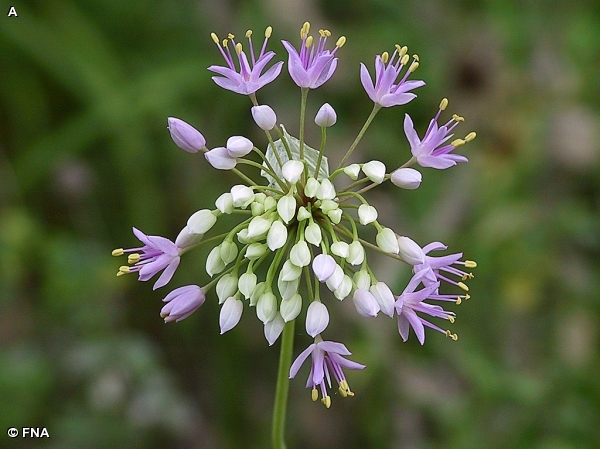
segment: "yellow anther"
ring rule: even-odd
[[[397,51],[400,58],[407,54],[408,50],[408,47],[406,46],[401,46],[397,44],[395,45],[396,51]]]
[[[454,115],[452,116],[455,121],[460,122],[464,122],[464,117],[460,116],[456,114],[452,114]]]
[[[124,254],[124,250],[123,248],[120,248],[113,250],[111,254],[113,255],[111,256],[120,256]]]
[[[448,104],[449,103],[447,98],[443,98],[440,103],[439,109],[443,111],[444,110],[447,108]]]
[[[223,47],[227,47],[228,41],[227,39],[223,39],[222,44]]]
[[[461,146],[465,144],[466,142],[465,140],[458,138],[460,139],[455,139],[455,140],[451,142],[451,145],[455,147],[455,148]]]
[[[473,279],[474,278],[474,274],[472,273],[468,273],[468,277],[469,279]]]
[[[469,278],[468,274],[463,274],[461,278],[462,282],[463,281]]]
[[[271,37],[272,31],[273,30],[271,26],[268,26],[265,31],[265,38],[267,38],[267,39]]]
[[[451,338],[455,341],[459,340],[458,339],[458,335],[455,333],[453,334],[452,334]]]
[[[308,34],[310,31],[310,24],[309,22],[305,22],[302,27],[301,30],[300,34],[301,38],[305,38]]]
[[[407,54],[404,54],[401,58],[400,62],[402,66],[403,65],[406,65],[408,62],[410,58]]]
[[[416,60],[414,60],[412,64],[410,66],[408,70],[411,72],[417,71],[416,70],[419,66],[419,62]]]
[[[451,333],[451,332],[450,330],[446,330],[445,333],[446,337],[450,337]]]
[[[130,264],[134,264],[140,261],[140,255],[137,253],[133,253],[135,254],[130,254],[128,257],[128,263]]]
[[[211,32],[211,37],[214,42],[214,43],[218,44],[219,43],[219,39],[217,35],[213,32],[212,34]]]
[[[123,276],[121,275],[127,274],[120,271],[118,271],[116,275],[119,276]]]
[[[456,341],[458,340],[458,336],[455,332],[453,335],[450,330],[446,330],[445,335],[448,337],[452,338],[452,340]]]
[[[455,317],[451,315],[448,315],[448,320],[451,321],[449,322],[453,324],[455,321]]]
[[[121,266],[120,268],[119,266],[119,271],[123,273],[123,274],[127,274],[131,272],[130,269],[130,267],[126,266]]]
[[[228,33],[228,39],[234,39],[235,37],[236,36],[231,33]]]
[[[318,392],[316,388],[313,388],[311,392],[311,397],[313,402],[318,400]]]
[[[313,40],[313,36],[308,36],[306,39],[305,43],[305,47],[310,48],[312,46]]]
[[[468,294],[465,295],[465,300],[469,300],[470,299],[470,295]]]
[[[331,400],[330,396],[327,396],[323,398],[322,397],[321,402],[327,407],[325,408],[330,408],[331,404]]]
[[[459,296],[456,301],[456,305],[460,305],[462,302],[462,300]]]
[[[238,55],[242,53],[243,49],[242,50],[242,45],[241,43],[237,43],[235,47],[236,52]]]
[[[245,35],[246,38],[250,38],[252,34],[252,30],[248,30]]]
[[[320,36],[324,38],[325,37],[327,37],[327,34],[325,30],[321,29],[318,32]]]
[[[383,52],[381,56],[381,59],[383,63],[387,63],[389,59],[389,55],[388,52]]]
[[[465,138],[466,141],[469,142],[473,140],[476,136],[476,133],[474,132],[470,132]]]
[[[336,43],[336,47],[341,48],[346,42],[346,38],[345,36],[341,36],[337,41]]]
[[[331,32],[328,30],[324,30],[326,37],[330,37],[331,36]]]
[[[344,389],[340,383],[339,390],[339,392],[342,397],[347,397],[347,390]]]
[[[469,291],[469,289],[467,285],[466,285],[462,282],[458,282],[457,285],[462,289],[465,291]]]
[[[419,61],[420,61],[418,54],[414,54],[413,57],[414,60]]]

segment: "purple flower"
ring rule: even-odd
[[[212,77],[213,81],[219,86],[225,89],[238,93],[247,95],[252,94],[267,84],[273,81],[279,74],[282,68],[283,62],[278,62],[261,75],[266,66],[275,55],[273,51],[265,52],[267,43],[272,31],[272,27],[267,27],[265,34],[265,39],[257,59],[255,56],[251,38],[252,30],[245,32],[249,42],[251,64],[242,48],[242,44],[234,42],[234,35],[230,34],[221,44],[216,34],[212,33],[211,37],[218,47],[228,67],[212,65],[207,69],[220,75]],[[234,57],[228,46],[230,40],[234,51],[237,57],[239,69],[236,69],[234,62]]]
[[[408,114],[405,115],[404,126],[404,130],[411,147],[411,151],[418,164],[424,167],[429,167],[437,169],[446,169],[457,164],[459,162],[466,162],[469,160],[464,156],[450,153],[456,148],[475,138],[475,133],[470,133],[463,139],[457,139],[448,144],[444,144],[452,137],[451,133],[456,126],[465,119],[455,114],[444,126],[438,127],[437,121],[441,113],[446,107],[448,103],[444,98],[436,115],[431,121],[422,140],[420,140],[414,128],[412,120]]]
[[[206,141],[203,135],[191,125],[180,119],[172,117],[168,117],[168,126],[172,139],[178,147],[190,153],[196,153],[205,147]]]
[[[147,281],[159,272],[164,270],[156,282],[153,287],[154,290],[165,285],[170,281],[180,262],[181,248],[170,240],[160,236],[149,236],[134,227],[133,233],[144,245],[140,247],[125,249],[118,249],[112,252],[115,256],[127,253],[131,253],[128,258],[129,263],[133,263],[133,266],[122,266],[119,271],[118,275],[135,272],[139,272],[139,281]]]
[[[308,35],[310,28],[310,24],[306,21],[301,30],[301,40],[300,53],[287,41],[281,40],[289,55],[288,64],[288,68],[290,75],[293,80],[299,87],[314,89],[319,87],[331,78],[337,66],[337,59],[335,56],[336,51],[343,46],[346,40],[344,36],[339,38],[334,49],[330,51],[325,49],[328,37],[332,34],[327,30],[319,30],[320,38],[317,44],[313,46],[313,37]]]
[[[425,255],[425,262],[423,263],[414,265],[413,270],[415,275],[419,274],[424,285],[427,286],[444,281],[457,286],[468,292],[468,288],[462,281],[473,278],[473,274],[462,270],[452,265],[464,266],[466,268],[474,268],[478,265],[473,261],[461,261],[462,253],[457,253],[439,257],[428,256],[429,252],[437,250],[446,250],[447,246],[440,242],[433,242],[422,248]],[[456,281],[441,274],[440,271],[452,274],[459,277],[461,281]]]
[[[164,319],[166,323],[169,322],[174,321],[178,322],[188,317],[200,307],[205,302],[205,293],[198,285],[189,285],[187,286],[179,287],[168,294],[163,300],[163,301],[167,303],[162,309],[160,314]]]
[[[290,368],[290,378],[294,378],[302,365],[310,354],[312,357],[312,362],[311,369],[307,383],[305,388],[312,388],[312,398],[315,402],[318,397],[317,385],[320,388],[322,397],[321,401],[328,409],[331,404],[331,399],[327,391],[327,384],[331,389],[331,373],[339,386],[339,392],[343,397],[350,396],[354,396],[354,394],[350,389],[342,368],[351,369],[364,369],[366,366],[346,359],[343,356],[351,355],[351,352],[341,343],[328,341],[324,341],[318,336],[313,343],[298,356]]]
[[[386,51],[381,55],[377,55],[375,59],[375,83],[373,84],[369,73],[365,65],[361,63],[360,77],[362,84],[370,99],[375,103],[383,107],[388,107],[406,104],[417,96],[412,93],[407,93],[411,90],[425,85],[425,82],[421,80],[413,81],[407,81],[408,76],[418,68],[418,56],[414,56],[415,59],[405,72],[401,79],[397,81],[404,67],[408,62],[410,58],[406,53],[408,50],[406,46],[402,48],[397,44],[391,59]]]
[[[415,275],[411,280],[401,295],[399,295],[396,301],[395,306],[398,317],[398,328],[403,341],[407,341],[411,326],[422,346],[425,340],[425,326],[441,332],[455,340],[458,338],[456,335],[444,330],[430,322],[419,316],[417,312],[425,314],[436,318],[440,318],[448,320],[453,323],[455,318],[454,313],[446,311],[440,306],[430,304],[423,302],[427,299],[445,299],[444,297],[440,298],[435,293],[439,287],[439,283],[432,284],[418,291],[415,290],[421,281],[420,275]]]

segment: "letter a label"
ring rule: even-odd
[[[18,17],[18,15],[14,6],[11,6],[8,13],[8,17],[15,16],[13,17]]]

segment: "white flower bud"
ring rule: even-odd
[[[279,312],[273,319],[265,324],[264,329],[264,335],[268,342],[269,346],[271,346],[274,344],[281,334],[285,325],[284,321]]]
[[[274,128],[277,120],[276,115],[273,109],[267,105],[261,105],[257,106],[254,106],[250,109],[254,120],[258,127],[265,131],[269,131]]]
[[[337,116],[334,109],[327,103],[324,103],[321,107],[317,113],[315,118],[315,122],[318,126],[323,127],[329,127],[334,125],[337,120]]]
[[[195,234],[204,234],[210,230],[216,222],[217,218],[212,211],[207,209],[203,209],[194,213],[187,221],[188,232]]]
[[[329,179],[325,178],[321,182],[319,187],[316,193],[317,198],[323,200],[332,200],[335,198],[336,194],[335,188]]]
[[[278,289],[283,300],[289,299],[298,292],[300,277],[296,278],[295,280],[289,281],[284,281],[282,278],[282,272],[280,272],[278,279],[278,284],[277,282]]]
[[[355,240],[349,244],[349,255],[345,258],[351,265],[355,266],[359,265],[363,263],[365,257],[365,253],[364,249],[361,244],[358,240]]]
[[[226,266],[233,261],[237,257],[238,253],[238,248],[236,244],[232,241],[224,240],[220,246],[220,256]]]
[[[338,266],[332,256],[324,254],[318,254],[313,260],[312,267],[313,271],[317,278],[321,283],[325,282],[333,275],[336,268]]]
[[[283,265],[280,272],[280,277],[282,281],[291,281],[295,280],[299,278],[302,272],[302,268],[299,266],[293,264],[290,260],[286,260]]]
[[[277,204],[277,200],[273,197],[271,196],[267,196],[264,201],[264,206],[265,212],[267,212],[276,208]]]
[[[256,307],[256,313],[258,318],[265,324],[273,319],[277,313],[277,300],[275,296],[271,291],[267,291],[260,296],[257,302]]]
[[[252,216],[259,216],[263,214],[264,212],[264,203],[261,203],[254,201],[250,204],[251,212]]]
[[[257,277],[254,273],[250,272],[246,272],[239,277],[238,284],[238,288],[245,298],[249,299],[255,288],[257,283]]]
[[[343,241],[339,241],[334,243],[331,246],[331,252],[335,255],[344,258],[348,257],[349,253],[349,244]]]
[[[242,301],[233,297],[229,297],[223,304],[220,312],[219,321],[221,332],[223,334],[230,330],[238,324],[241,318],[243,310],[243,305]]]
[[[219,273],[225,269],[225,265],[220,256],[220,245],[212,249],[208,255],[206,261],[206,270],[207,274],[211,277],[215,274]]]
[[[378,282],[371,286],[369,290],[372,295],[374,296],[377,301],[382,312],[391,317],[393,317],[394,313],[394,308],[396,299],[393,294],[389,287],[383,282]]]
[[[289,160],[283,164],[281,169],[283,177],[291,184],[295,184],[300,178],[304,170],[304,165],[301,161],[293,160]]]
[[[353,301],[357,311],[361,316],[368,317],[376,317],[380,309],[377,301],[373,295],[366,290],[361,289],[357,289],[353,296]]]
[[[390,228],[383,227],[378,233],[376,237],[376,242],[380,249],[384,251],[389,253],[398,254],[399,250],[399,246],[397,236]]]
[[[386,168],[382,162],[374,160],[364,164],[362,168],[363,173],[373,182],[379,184],[383,182],[385,176]]]
[[[319,208],[326,214],[333,210],[339,209],[339,205],[336,201],[328,199],[326,200],[322,200],[320,205]]]
[[[420,185],[422,181],[422,176],[420,172],[414,169],[410,168],[400,168],[391,173],[390,179],[392,183],[397,186],[401,188],[412,190],[417,189]]]
[[[293,321],[299,314],[301,310],[302,306],[302,300],[301,295],[296,293],[288,299],[282,301],[280,305],[280,312],[282,317],[285,322]]]
[[[304,190],[304,195],[305,193],[306,197],[311,198],[315,197],[316,193],[320,186],[320,183],[313,177],[309,177],[307,180]]]
[[[263,295],[266,290],[266,284],[265,282],[261,282],[256,285],[256,286],[250,297],[249,301],[249,305],[252,306],[256,306],[257,303],[259,298]]]
[[[215,202],[215,205],[220,212],[224,214],[231,214],[234,208],[233,200],[233,196],[230,192],[226,192],[219,196]]]
[[[187,248],[193,246],[201,241],[203,237],[203,234],[197,234],[191,233],[188,226],[185,226],[180,232],[175,240],[175,244],[180,248]]]
[[[344,278],[344,271],[336,262],[333,274],[326,280],[326,284],[330,291],[334,291],[338,289],[341,285]]]
[[[251,188],[243,185],[236,185],[231,188],[232,200],[234,207],[242,208],[244,209],[251,204],[254,199],[255,195]]]
[[[217,147],[203,154],[212,167],[221,170],[229,170],[235,168],[237,162],[235,158],[230,156],[226,147]]]
[[[266,253],[267,249],[267,245],[256,242],[249,245],[244,255],[246,259],[251,260],[255,260],[261,257]]]
[[[249,229],[245,228],[241,230],[236,234],[239,242],[244,245],[253,243],[255,242],[251,239],[246,238],[248,234],[248,230]]]
[[[426,259],[424,258],[426,257],[422,249],[418,244],[408,237],[402,236],[398,236],[397,240],[399,247],[399,254],[402,259],[406,262],[411,265],[416,265],[424,263]]]
[[[320,246],[322,239],[322,235],[320,226],[316,223],[312,221],[305,229],[305,237],[306,241],[307,241],[315,246]]]
[[[314,338],[319,334],[325,330],[329,323],[329,314],[327,309],[325,305],[318,301],[313,301],[308,308],[306,316],[306,330],[309,335]]]
[[[353,277],[354,283],[357,287],[358,289],[369,290],[369,289],[371,285],[371,278],[369,274],[366,270],[360,270],[355,273]]]
[[[227,151],[230,157],[235,158],[242,157],[246,155],[252,151],[253,147],[253,143],[248,139],[242,136],[231,136],[227,141],[226,145]]]
[[[291,196],[288,195],[281,197],[277,203],[277,211],[282,220],[287,224],[294,218],[296,211],[296,199]]]
[[[206,142],[204,137],[197,129],[180,119],[172,117],[168,117],[168,128],[172,138],[178,147],[190,153],[196,153],[201,149],[205,147]]]
[[[360,165],[358,164],[353,164],[346,166],[344,169],[344,173],[353,180],[357,180],[360,170]]]
[[[288,233],[287,228],[280,220],[275,220],[271,225],[267,235],[267,244],[270,250],[274,251],[284,246],[284,245],[287,240]]]
[[[300,206],[298,210],[297,216],[297,220],[299,221],[303,221],[311,217],[312,216],[310,212],[303,206]]]
[[[304,240],[301,240],[293,246],[290,251],[290,261],[295,265],[299,267],[303,267],[308,265],[310,263],[311,259],[310,251],[307,244]]]
[[[352,287],[352,280],[349,276],[345,275],[344,276],[342,282],[339,288],[334,291],[334,296],[340,301],[344,299],[351,293]]]
[[[248,225],[248,232],[246,236],[247,239],[253,239],[255,240],[265,237],[271,226],[272,220],[265,219],[261,216],[257,216],[252,219]]]
[[[219,299],[219,304],[221,304],[228,298],[235,295],[238,290],[238,277],[231,274],[227,274],[222,277],[218,281],[215,289],[217,295]]]
[[[372,206],[366,204],[362,204],[358,209],[358,213],[359,221],[362,225],[366,225],[371,223],[377,220],[378,214],[377,210]]]
[[[342,209],[337,208],[339,209],[331,210],[327,213],[328,218],[329,217],[333,224],[339,224],[341,220],[343,211],[342,210]]]
[[[264,202],[266,198],[266,194],[262,193],[263,192],[259,192],[254,194],[254,199],[253,201],[257,203],[265,205],[264,204]]]

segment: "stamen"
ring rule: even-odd
[[[219,39],[217,35],[213,32],[212,32],[210,36],[214,43],[219,44]]]
[[[410,58],[407,54],[404,54],[401,59],[400,62],[401,65],[406,65],[408,62]]]
[[[326,31],[322,29],[321,28],[318,32],[322,38],[328,37],[327,36]]]
[[[231,33],[228,33],[228,39],[234,39],[235,37],[236,36]]]
[[[113,250],[111,254],[113,255],[111,256],[120,256],[124,254],[124,250],[123,248],[120,248]]]
[[[270,26],[268,26],[265,31],[265,38],[267,38],[267,39],[271,37],[272,31],[272,27]]]
[[[465,138],[466,141],[469,142],[473,140],[476,136],[476,133],[474,132],[470,132]]]
[[[119,268],[119,272],[124,273],[122,274],[127,274],[131,272],[130,267],[126,266],[122,266],[120,267]]]
[[[330,396],[327,396],[323,398],[322,397],[321,402],[327,407],[325,408],[330,408],[331,404],[331,400]]]
[[[465,300],[469,300],[470,299],[470,295],[468,294],[465,295]]]
[[[118,271],[116,275],[119,276],[123,276],[121,275],[128,274],[120,271]]]
[[[455,332],[453,335],[450,330],[446,330],[445,335],[448,337],[452,338],[452,340],[456,341],[458,340],[458,336]]]
[[[455,320],[455,317],[451,315],[448,315],[448,319],[450,322],[450,323],[454,324]]]
[[[466,285],[462,282],[458,282],[457,285],[462,289],[465,291],[469,291],[469,289],[467,285]]]
[[[414,72],[419,66],[419,62],[416,60],[415,59],[409,68],[408,71],[410,72]],[[407,56],[406,54],[405,56]]]
[[[345,36],[341,36],[337,41],[336,43],[336,47],[341,48],[346,42],[346,38]]]
[[[408,51],[408,47],[406,46],[400,47],[400,45],[396,44],[395,47],[398,52],[400,58],[403,58],[405,54],[406,55]]]
[[[313,36],[308,36],[306,39],[305,43],[305,47],[308,48],[310,48],[312,46],[313,40]]]
[[[252,34],[252,30],[248,30],[245,35],[246,38],[250,38]]]
[[[338,389],[341,396],[343,397],[347,397],[347,392],[343,387],[341,383],[340,384],[339,389]]]
[[[318,391],[314,386],[311,392],[311,397],[313,402],[317,401],[318,397]]]
[[[140,258],[141,258],[139,254],[137,253],[133,253],[128,256],[128,263],[130,264],[134,264],[138,262],[139,262]]]
[[[235,47],[236,52],[239,56],[242,53],[243,49],[242,50],[242,45],[241,43],[237,43]]]
[[[447,98],[443,98],[440,103],[439,109],[443,111],[444,110],[445,110],[449,103]]]
[[[300,35],[301,39],[305,39],[307,36],[310,30],[310,24],[309,22],[305,22],[302,27],[300,33]]]
[[[388,52],[383,52],[381,56],[381,59],[384,64],[388,62],[389,58],[389,56]]]
[[[456,114],[453,114],[452,118],[456,121],[459,122],[464,122],[465,118]]]
[[[465,144],[466,142],[465,140],[458,138],[460,139],[455,139],[455,140],[451,142],[451,145],[455,147],[455,148],[461,146]]]
[[[462,302],[462,298],[460,297],[459,296],[456,300],[456,305],[460,305]]]
[[[227,39],[223,39],[222,44],[223,47],[227,47],[228,41]]]
[[[418,54],[414,54],[413,57],[414,60],[416,61],[420,61]]]
[[[475,261],[467,260],[464,263],[466,268],[468,268],[472,269],[477,267],[477,263]]]

